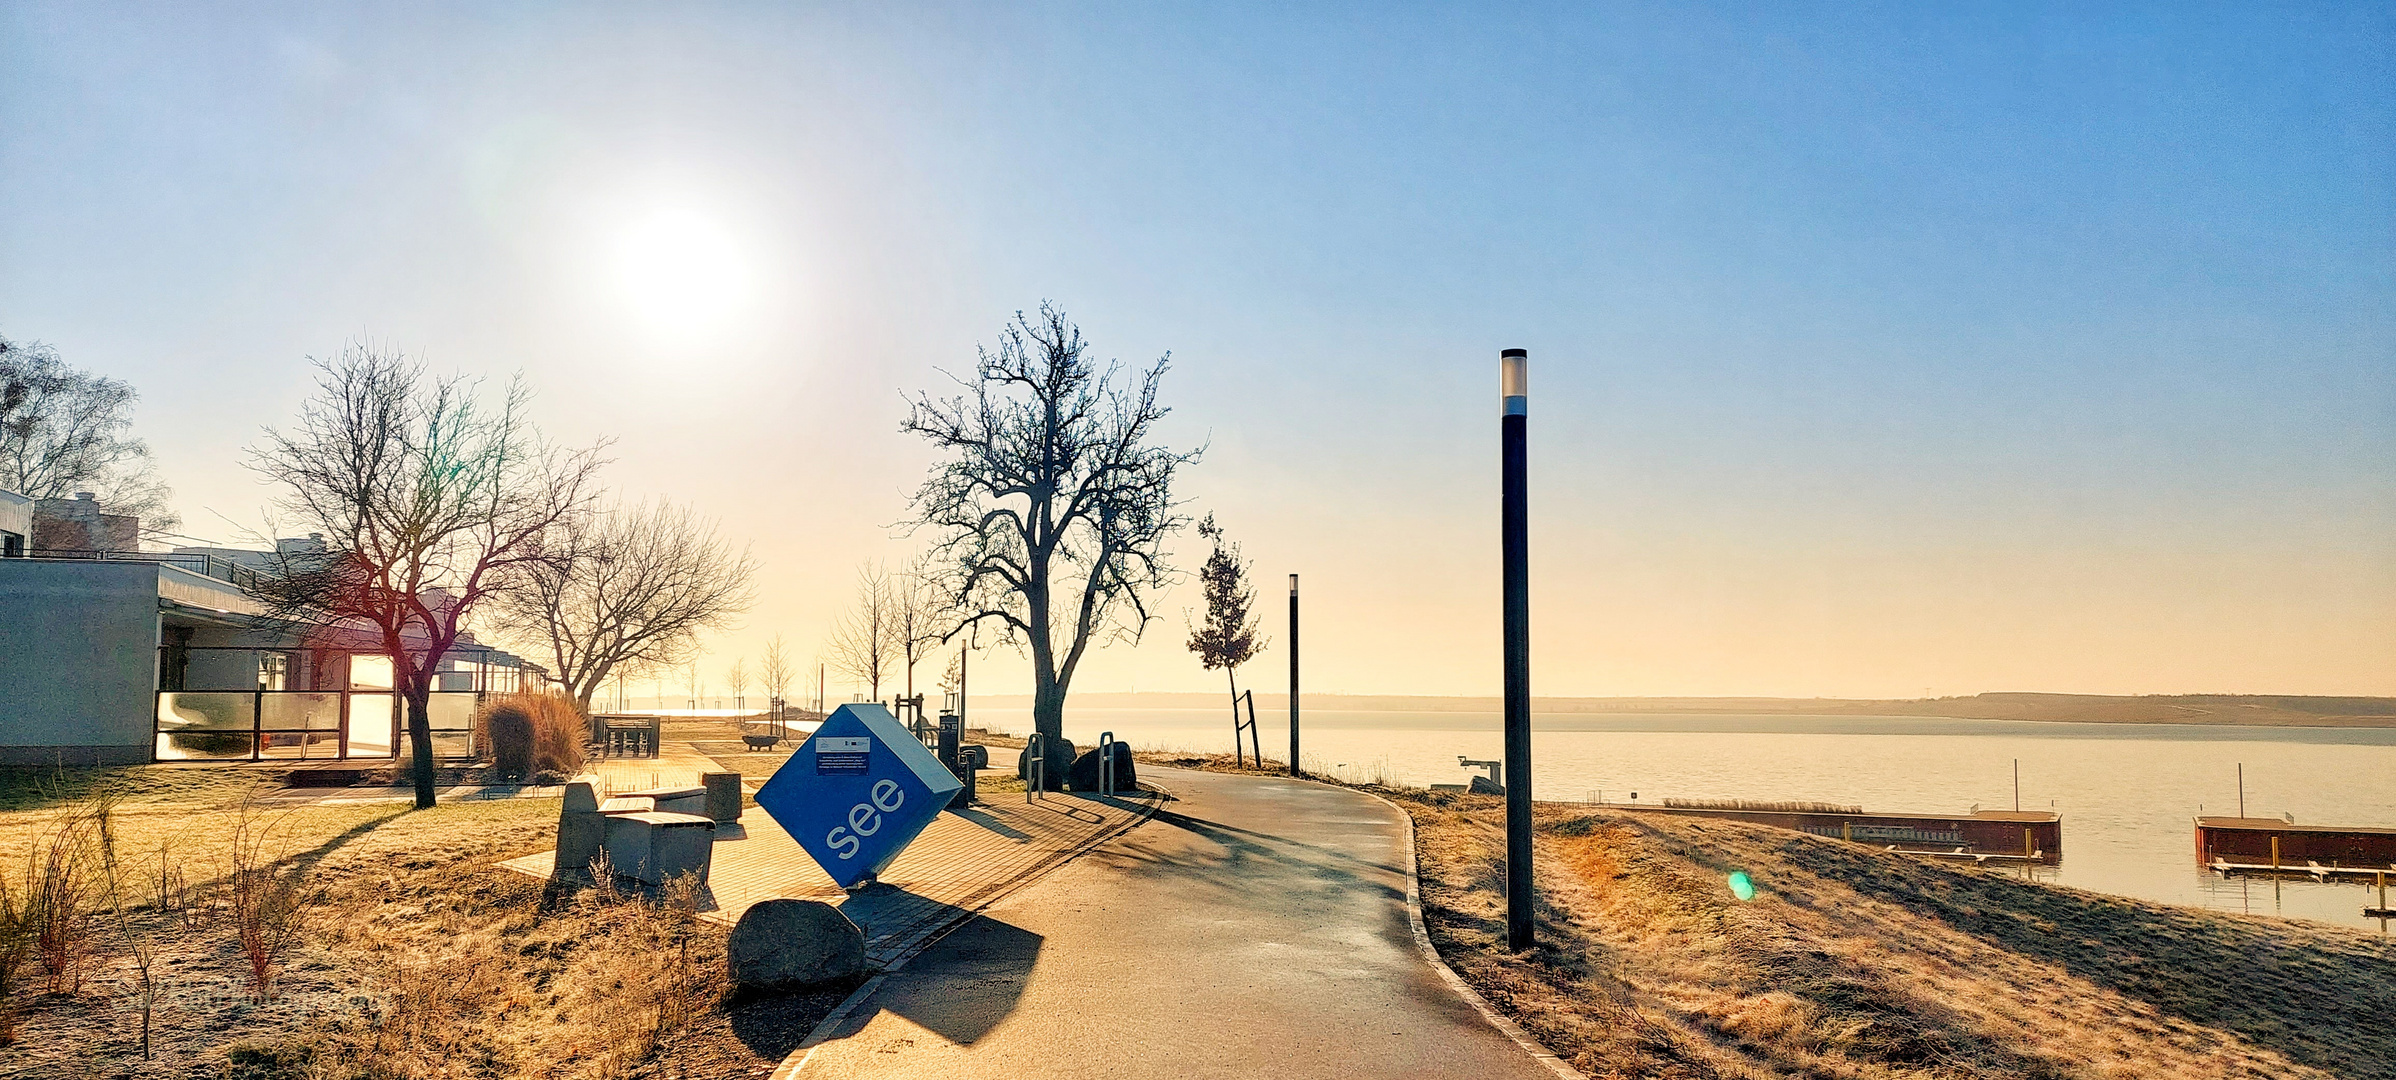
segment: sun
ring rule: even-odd
[[[655,210],[631,219],[618,237],[615,253],[615,273],[631,313],[652,332],[670,335],[702,334],[719,328],[750,301],[753,279],[746,253],[737,238],[719,219],[693,209],[676,207]]]

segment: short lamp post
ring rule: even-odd
[[[1527,350],[1509,348],[1501,353],[1502,548],[1503,552],[1504,780],[1506,804],[1506,877],[1508,945],[1513,950],[1529,949],[1534,943],[1533,910],[1532,797],[1528,601],[1526,424],[1527,420]]]

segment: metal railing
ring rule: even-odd
[[[28,551],[29,558],[76,561],[148,562],[170,565],[194,574],[230,584],[247,591],[255,590],[269,576],[256,569],[231,560],[205,553],[147,552],[41,548]]]

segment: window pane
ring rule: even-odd
[[[159,760],[202,760],[217,759],[246,760],[250,758],[254,736],[248,731],[209,731],[188,730],[158,733],[156,755]]]
[[[476,709],[476,695],[470,692],[449,693],[437,692],[430,695],[428,711],[429,727],[435,731],[469,731],[473,728]]]
[[[262,728],[270,730],[293,730],[338,731],[340,715],[340,694],[309,692],[271,692],[263,695],[260,705]]]
[[[388,690],[393,688],[393,667],[389,656],[358,654],[353,654],[350,659],[352,689],[367,690]]]
[[[393,752],[394,695],[361,693],[350,695],[348,752],[350,757],[391,757]]]
[[[290,731],[286,732],[267,732],[260,735],[261,757],[269,759],[327,759],[339,756],[339,736],[337,731]]]
[[[158,728],[162,733],[195,730],[248,730],[253,727],[253,717],[256,698],[254,692],[177,691],[159,693]]]

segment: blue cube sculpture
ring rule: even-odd
[[[877,704],[850,704],[838,708],[759,789],[754,801],[801,845],[839,886],[845,889],[885,868],[938,814],[962,783],[885,708]]]

